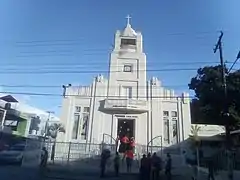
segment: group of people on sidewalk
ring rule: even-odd
[[[149,152],[148,155],[144,154],[141,160],[140,169],[140,178],[143,180],[159,180],[160,177],[160,173],[163,169],[163,161],[161,157],[160,157],[155,153],[153,153],[152,157],[150,153]],[[172,161],[171,156],[168,152],[167,157],[165,164],[165,174],[168,180],[170,180],[172,175],[171,173],[172,167]]]
[[[142,158],[141,158],[139,171],[140,177],[140,179],[145,180],[158,180],[160,177],[160,173],[163,169],[163,161],[161,157],[160,157],[155,153],[154,152],[152,156],[149,152],[147,156],[144,154]],[[126,161],[127,173],[131,173],[132,171],[132,163],[134,159],[134,155],[132,150],[127,150],[124,154],[122,160],[120,155],[117,151],[113,159],[114,168],[116,177],[117,176],[119,176],[119,172],[121,161],[124,162],[124,160]],[[102,152],[101,157],[101,162],[100,166],[101,170],[101,177],[105,176],[106,167],[107,163],[111,156],[111,151],[106,149]],[[165,164],[165,174],[168,180],[172,179],[171,178],[172,162],[171,155],[167,153],[167,158]]]
[[[123,165],[125,160],[127,169],[126,169],[128,173],[131,173],[132,169],[132,163],[134,159],[134,154],[132,150],[127,150],[123,155],[123,157],[120,156],[119,152],[116,152],[116,153],[113,159],[113,163],[115,172],[116,177],[117,176],[119,175],[119,172],[121,161]],[[104,177],[105,175],[106,168],[108,161],[110,164],[109,160],[111,156],[111,154],[110,150],[106,149],[102,151],[101,157],[101,161],[100,165],[101,171],[101,177]]]

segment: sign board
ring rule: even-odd
[[[29,138],[26,141],[26,145],[25,150],[23,154],[23,158],[22,165],[24,167],[34,167],[38,168],[40,166],[41,160],[42,146],[42,142],[37,139]]]

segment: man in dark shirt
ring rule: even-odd
[[[148,180],[149,179],[148,176],[149,176],[148,171],[149,166],[148,159],[145,154],[144,154],[142,158],[141,157],[140,172],[140,179],[144,180]]]
[[[110,151],[107,149],[103,150],[103,151],[101,155],[101,160],[100,164],[101,172],[101,177],[104,177],[105,175],[106,166],[108,158],[110,158]]]
[[[209,179],[214,180],[215,180],[214,173],[215,169],[214,162],[213,158],[210,158],[208,161],[208,179],[211,180]]]
[[[160,157],[156,155],[158,154],[154,153],[152,157],[152,167],[153,169],[152,174],[153,172],[152,177],[153,180],[157,180],[159,179],[159,175],[161,168],[162,161]]]
[[[41,160],[41,167],[45,167],[44,168],[47,166],[48,156],[48,152],[46,148],[47,147],[43,147],[42,149]]]
[[[167,178],[167,180],[171,180],[171,176],[172,176],[171,172],[172,168],[172,161],[171,156],[168,152],[167,154],[167,157],[165,169],[165,173]]]

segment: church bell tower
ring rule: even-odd
[[[115,35],[115,39],[114,48],[111,53],[109,67],[109,73],[108,96],[111,97],[116,97],[130,99],[139,99],[146,100],[146,56],[143,50],[143,44],[142,35],[140,32],[136,32],[132,27],[130,23],[130,18],[128,15],[126,27],[121,31],[118,30]]]

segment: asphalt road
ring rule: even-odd
[[[65,169],[60,168],[56,168],[55,170],[51,169],[45,174],[44,179],[45,180],[56,180],[54,179],[63,180],[97,180],[101,179],[116,180],[139,180],[140,178],[140,176],[136,173],[129,174],[127,173],[120,173],[119,177],[115,177],[114,174],[114,172],[110,170],[106,173],[106,177],[102,178],[100,178],[99,169],[92,169],[88,168],[84,169],[69,169],[65,168]],[[179,174],[173,174],[172,179],[173,180],[184,180],[191,179],[191,177],[187,176],[189,175],[183,176]],[[161,180],[165,180],[166,179],[164,174],[162,172],[160,178]]]
[[[56,180],[97,180],[102,179],[99,175],[99,169],[97,168],[81,167],[69,168],[68,166],[64,166],[58,167],[60,166],[49,167],[49,168],[41,177],[37,169],[32,168],[28,168],[9,166],[1,166],[0,168],[1,180]],[[119,177],[115,177],[113,171],[109,169],[104,179],[115,180],[136,180],[140,179],[139,175],[136,173],[129,174],[125,173],[121,173]],[[185,173],[183,169],[178,169],[177,171],[173,172],[173,175],[172,180],[184,180],[191,179],[191,177],[186,171]],[[207,179],[206,175],[201,175],[201,179],[200,177],[199,180],[203,180]],[[165,174],[162,174],[160,180],[165,180],[166,179],[164,175]]]

